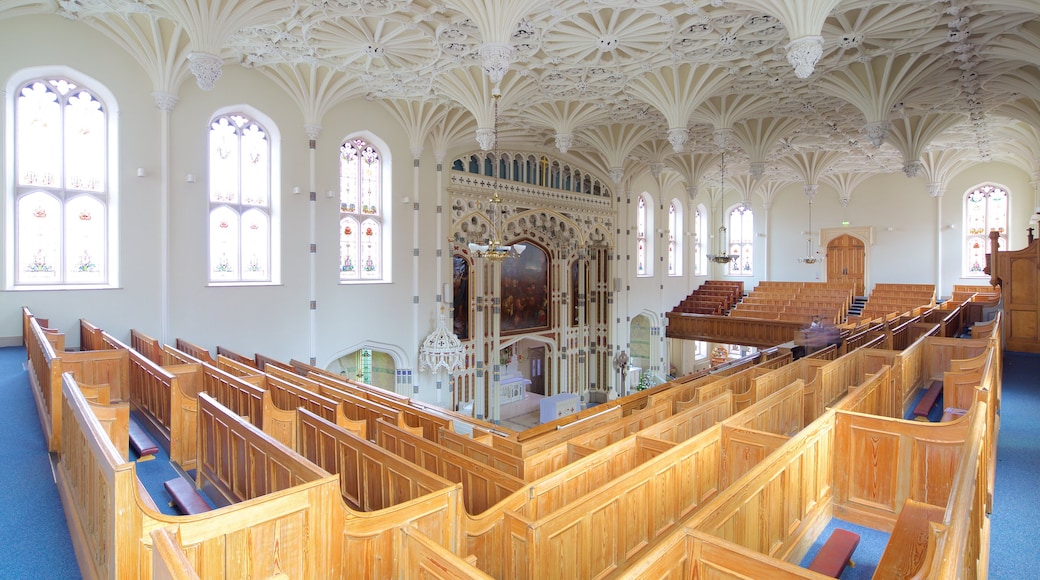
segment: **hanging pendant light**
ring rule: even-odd
[[[815,264],[819,259],[817,255],[813,253],[812,248],[813,235],[811,213],[812,202],[815,194],[815,186],[811,185],[807,185],[805,189],[808,200],[808,226],[806,246],[806,257],[797,259],[800,263],[809,264]]]
[[[720,185],[719,219],[717,254],[708,254],[707,258],[714,263],[724,264],[728,264],[738,259],[740,256],[729,254],[727,250],[728,244],[727,229],[724,222],[724,212],[725,152],[723,151],[721,160]]]
[[[507,245],[502,243],[500,234],[501,208],[502,200],[499,194],[499,176],[502,166],[498,150],[498,104],[501,90],[496,86],[493,90],[493,113],[494,117],[493,134],[494,141],[493,150],[493,194],[488,200],[488,206],[492,221],[490,237],[482,244],[472,243],[468,244],[470,251],[474,256],[496,262],[500,262],[509,258],[517,257],[526,249],[526,245],[522,244]]]

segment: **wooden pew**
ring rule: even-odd
[[[407,429],[378,420],[376,432],[376,443],[381,447],[415,464],[452,482],[461,484],[466,511],[473,515],[482,513],[525,485],[524,480],[514,477],[429,440]]]
[[[904,503],[895,522],[893,531],[875,570],[876,577],[885,578],[914,578],[929,577],[929,567],[938,547],[937,537],[946,527],[942,526],[945,508],[908,499]]]

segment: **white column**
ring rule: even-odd
[[[170,187],[170,126],[171,114],[178,101],[178,97],[168,93],[157,92],[152,94],[160,111],[160,129],[161,133],[160,146],[160,259],[160,328],[159,339],[163,345],[169,342],[169,261],[170,244],[169,223],[170,209],[169,205]]]
[[[942,239],[943,235],[942,218],[942,198],[945,191],[942,183],[934,182],[929,184],[929,193],[935,200],[936,211],[935,224],[935,254],[934,258],[935,266],[935,278],[936,294],[938,298],[942,293]]]
[[[419,279],[420,242],[419,233],[420,209],[420,191],[419,182],[421,147],[413,147],[411,151],[413,158],[413,198],[412,202],[413,220],[413,249],[412,272],[413,300],[413,336],[412,343],[417,348],[423,341],[419,326],[419,304],[420,300],[419,291]],[[409,393],[403,393],[409,396],[417,396],[419,389],[418,377],[419,371],[417,363],[411,371],[411,388]]]
[[[771,202],[766,202],[763,204],[764,210],[763,230],[764,235],[763,242],[764,272],[764,276],[763,280],[771,280],[771,262],[770,226],[770,216]]]
[[[308,289],[309,305],[308,309],[309,315],[308,327],[309,339],[309,363],[316,366],[317,334],[317,306],[316,301],[317,281],[316,246],[317,182],[316,155],[316,141],[321,129],[318,125],[304,125],[309,138],[308,145],[309,214]],[[339,206],[339,201],[337,197],[334,202]]]

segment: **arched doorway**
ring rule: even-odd
[[[865,296],[865,260],[866,254],[864,241],[847,234],[843,234],[827,242],[827,274],[826,281],[831,282],[850,282],[855,285],[854,296]]]

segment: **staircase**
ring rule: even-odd
[[[865,305],[867,301],[867,296],[855,296],[852,303],[849,308],[847,316],[860,316]]]

